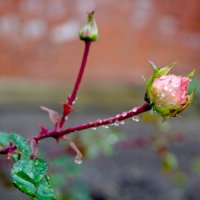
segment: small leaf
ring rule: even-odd
[[[56,196],[54,191],[51,187],[48,180],[50,178],[46,176],[41,182],[40,185],[37,190],[36,195],[36,199],[39,200],[56,200]]]
[[[32,166],[33,164],[33,168],[34,178],[35,182],[40,182],[44,176],[47,172],[48,168],[47,164],[44,160],[37,158],[36,157],[33,161]]]
[[[22,154],[22,158],[24,155],[25,157],[30,156],[32,152],[31,151],[28,141],[24,138],[17,134],[13,134],[15,133],[11,134],[10,133],[9,138],[14,144],[17,148]]]
[[[40,108],[45,111],[48,112],[50,120],[55,124],[57,124],[59,121],[59,116],[58,112],[55,111],[46,107],[42,106]]]
[[[2,146],[9,145],[10,141],[9,138],[9,134],[5,132],[0,132],[0,146]]]
[[[30,160],[26,159],[20,160],[14,164],[14,165],[11,171],[11,175],[12,181],[18,189],[27,194],[33,196],[35,196],[35,194],[40,183],[45,176],[47,172],[47,165],[45,161],[41,159],[37,158],[33,159],[35,160]]]
[[[25,193],[29,195],[34,196],[36,191],[36,187],[34,183],[33,176],[31,170],[32,164],[31,166],[32,161],[30,160],[19,160],[19,161],[15,163],[11,171],[11,175],[12,181],[18,189]]]

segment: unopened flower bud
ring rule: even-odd
[[[84,25],[79,34],[80,39],[84,41],[90,41],[92,42],[97,40],[99,36],[98,29],[97,25],[93,17],[94,13],[94,11],[93,11],[89,13],[88,14],[88,22]]]
[[[168,75],[168,73],[170,69],[173,65],[171,65],[164,68],[155,68],[154,66],[154,74],[151,78],[147,83],[147,87],[146,91],[145,100],[151,104],[156,112],[160,114],[163,118],[174,117],[183,110],[192,102],[194,95],[194,91],[190,94],[188,94],[188,92],[189,84],[194,74],[194,72],[189,74],[188,77],[184,77],[172,75]]]

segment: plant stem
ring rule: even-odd
[[[65,135],[69,134],[73,132],[79,131],[95,127],[99,127],[99,126],[112,124],[118,121],[122,121],[129,118],[141,113],[148,111],[151,109],[151,105],[147,103],[145,103],[128,111],[118,114],[113,117],[107,118],[108,119],[99,120],[82,124],[76,126],[61,130],[60,131],[56,130],[50,131],[44,134],[39,134],[39,135],[34,137],[33,139],[37,142],[42,139],[46,138],[51,137],[58,139]]]
[[[69,107],[70,108],[72,107],[74,100],[75,102],[76,97],[80,84],[81,81],[83,76],[84,71],[87,61],[89,53],[90,45],[91,47],[91,42],[89,41],[85,41],[85,46],[84,53],[82,59],[81,65],[79,71],[74,87],[71,94],[68,98],[68,100],[67,104]],[[69,115],[70,111],[68,114],[64,109],[62,117],[59,124],[59,128],[62,128],[65,122],[65,119],[67,115]]]

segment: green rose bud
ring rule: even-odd
[[[88,22],[84,25],[79,34],[80,39],[84,41],[88,41],[92,42],[97,40],[99,37],[98,28],[96,23],[93,17],[94,13],[94,11],[93,11],[89,13],[88,14]]]

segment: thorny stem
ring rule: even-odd
[[[90,41],[86,41],[85,44],[84,54],[83,55],[81,64],[77,78],[72,92],[70,96],[69,95],[67,104],[69,107],[70,108],[72,107],[74,100],[75,102],[76,97],[79,87],[81,81],[83,76],[84,71],[87,61],[89,53],[89,48],[90,50],[91,43]],[[62,128],[65,122],[65,120],[66,116],[70,113],[66,113],[64,109],[62,117],[59,124],[59,128]]]
[[[104,119],[91,122],[85,123],[71,127],[61,130],[57,130],[49,131],[43,134],[40,134],[30,139],[29,141],[33,141],[36,143],[37,143],[41,140],[47,138],[52,137],[58,140],[63,138],[63,136],[74,132],[89,129],[95,127],[99,127],[99,126],[112,124],[116,122],[125,120],[129,118],[139,114],[150,110],[151,109],[151,105],[147,103],[143,103],[143,104],[130,110],[114,116],[109,118]],[[15,146],[6,146],[0,149],[0,154],[6,154],[13,150],[17,149],[16,148]]]
[[[112,124],[116,122],[117,121],[122,121],[129,118],[141,113],[148,111],[151,109],[151,105],[147,103],[145,103],[128,111],[118,114],[113,117],[108,118],[91,122],[81,124],[76,126],[61,130],[56,130],[50,131],[46,133],[37,135],[38,136],[33,137],[33,139],[37,142],[45,138],[52,137],[56,139],[60,139],[64,135],[70,134],[70,133],[87,129],[95,127],[99,127],[99,126]]]
[[[9,152],[13,152],[17,149],[16,146],[12,146],[8,145],[9,146],[5,146],[1,148],[0,149],[0,154],[8,154]]]

